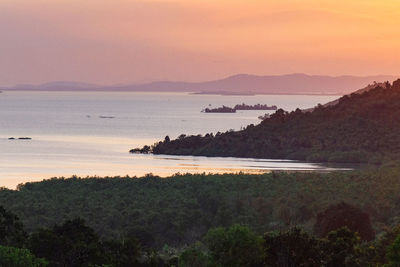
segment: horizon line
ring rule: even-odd
[[[319,77],[340,78],[347,77],[360,78],[377,77],[382,76],[386,76],[394,78],[400,78],[400,73],[399,75],[389,74],[376,74],[366,75],[344,74],[339,75],[321,74],[311,74],[300,72],[292,72],[294,73],[276,74],[261,74],[239,73],[228,75],[226,75],[221,78],[200,80],[194,81],[176,80],[162,79],[150,81],[136,81],[121,83],[99,84],[95,82],[86,81],[68,80],[51,80],[46,82],[36,83],[20,83],[8,86],[0,85],[0,89],[4,90],[27,86],[32,87],[39,86],[48,85],[56,83],[68,83],[77,85],[82,84],[80,85],[90,86],[96,88],[115,86],[143,85],[148,84],[160,83],[164,82],[177,83],[200,83],[224,80],[235,77],[242,76],[265,77],[276,77],[291,76],[300,75],[312,77]],[[83,87],[87,89],[87,87]]]

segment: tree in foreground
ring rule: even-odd
[[[358,267],[366,266],[363,260],[363,251],[361,247],[361,240],[359,235],[355,232],[351,231],[346,227],[341,228],[328,233],[326,239],[322,239],[323,243],[322,250],[323,251],[326,263],[326,266],[331,267],[341,266],[346,267]]]
[[[375,237],[375,233],[372,227],[370,220],[369,215],[361,210],[346,203],[342,202],[342,203],[336,205],[332,205],[328,207],[328,209],[322,212],[317,215],[317,221],[314,227],[315,234],[321,237],[326,237],[329,232],[334,231],[342,227],[347,227],[350,231],[359,233],[360,238],[364,241],[372,241]]]
[[[21,247],[23,244],[27,236],[26,232],[23,230],[23,226],[18,217],[15,215],[7,211],[0,205],[0,245],[8,246]]]
[[[252,266],[261,266],[264,256],[263,242],[262,238],[251,231],[248,227],[239,225],[234,225],[228,228],[219,227],[209,230],[205,238],[206,245],[208,246],[210,258],[213,265],[237,267]]]
[[[180,256],[178,262],[178,266],[181,267],[202,267],[210,265],[210,259],[203,244],[199,243],[201,242],[196,242],[196,243],[183,251]]]
[[[398,235],[393,243],[388,249],[387,257],[389,261],[389,263],[384,266],[387,267],[399,267],[400,265],[400,235]]]
[[[47,261],[43,260],[45,259],[36,258],[29,250],[25,249],[16,248],[12,247],[0,246],[0,266],[11,267],[43,267],[48,265]]]
[[[382,266],[385,264],[389,263],[388,258],[388,250],[393,244],[398,236],[400,236],[400,225],[396,226],[388,229],[374,241],[372,248],[369,262],[370,261],[371,265],[376,266]]]
[[[133,238],[126,238],[122,242],[112,241],[108,241],[103,243],[103,250],[105,261],[113,266],[129,267],[132,266],[142,266],[139,260],[142,255],[142,251],[140,243],[137,239]]]
[[[82,219],[67,220],[62,226],[56,225],[51,229],[42,229],[32,235],[30,239],[29,245],[32,252],[37,256],[48,259],[52,266],[85,266],[99,264],[102,262],[99,238],[91,228],[87,227]]]
[[[324,256],[321,247],[321,241],[310,235],[299,228],[293,228],[285,232],[271,232],[264,235],[264,244],[266,252],[266,256],[265,261],[268,266],[321,266],[324,261]]]

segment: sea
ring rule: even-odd
[[[190,135],[223,132],[231,130],[238,130],[250,124],[257,124],[261,122],[258,117],[275,111],[239,111],[235,113],[203,113],[202,110],[208,107],[216,108],[224,105],[232,107],[237,104],[262,104],[275,105],[287,111],[309,108],[332,101],[340,96],[328,95],[257,95],[253,96],[199,95],[184,93],[104,92],[84,92],[4,91],[0,96],[0,187],[16,188],[18,184],[57,177],[86,176],[142,176],[150,173],[164,177],[177,173],[229,173],[233,172],[262,173],[273,170],[302,171],[319,171],[348,170],[347,166],[330,166],[296,161],[242,158],[219,158],[184,156],[129,154],[130,149],[152,144],[168,136],[172,139],[182,134]]]

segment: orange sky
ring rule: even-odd
[[[9,85],[17,83],[36,83],[59,80],[69,80],[99,83],[122,83],[157,80],[187,80],[192,81],[218,78],[236,73],[275,74],[298,72],[335,75],[346,74],[364,75],[369,74],[398,74],[400,67],[400,0],[281,0],[277,1],[261,0],[83,0],[0,0],[0,85]]]

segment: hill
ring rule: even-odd
[[[86,90],[95,90],[101,86],[98,85],[78,82],[66,81],[57,81],[55,82],[51,82],[38,85],[24,84],[20,84],[10,88],[2,88],[5,90],[21,90],[32,91],[30,90],[37,91],[65,91]]]
[[[17,190],[0,189],[0,201],[4,207],[20,217],[27,231],[31,233],[41,228],[63,223],[66,219],[82,218],[104,238],[118,239],[129,234],[138,237],[143,244],[153,247],[161,247],[165,244],[179,247],[200,240],[209,228],[237,224],[246,224],[261,234],[267,231],[287,228],[291,225],[300,225],[311,231],[316,215],[332,204],[336,204],[343,201],[360,208],[370,214],[373,225],[377,233],[394,224],[399,213],[399,204],[398,197],[394,192],[400,191],[399,166],[396,162],[379,168],[349,172],[317,173],[313,172],[305,173],[297,172],[293,173],[275,172],[261,175],[239,174],[194,175],[188,174],[164,178],[148,175],[139,179],[123,177],[54,179],[20,185]]]
[[[150,151],[155,154],[243,157],[282,159],[294,159],[320,162],[324,161],[335,162],[379,162],[386,158],[397,158],[400,153],[400,79],[392,84],[378,85],[374,88],[342,97],[335,105],[319,106],[309,112],[298,110],[288,113],[281,109],[256,126],[250,125],[243,130],[199,136],[187,136],[181,135],[178,139],[170,141],[169,137],[153,146]]]
[[[166,81],[138,84],[120,85],[104,86],[81,83],[69,82],[57,82],[38,85],[19,85],[12,88],[8,88],[8,90],[33,90],[56,91],[125,91],[164,92],[190,92],[204,94],[250,95],[255,94],[335,94],[342,95],[353,91],[362,87],[366,84],[370,84],[374,82],[382,82],[396,79],[396,77],[387,75],[367,76],[336,76],[338,77],[298,74],[261,76],[244,74],[238,74],[224,79],[202,82],[180,82]]]

